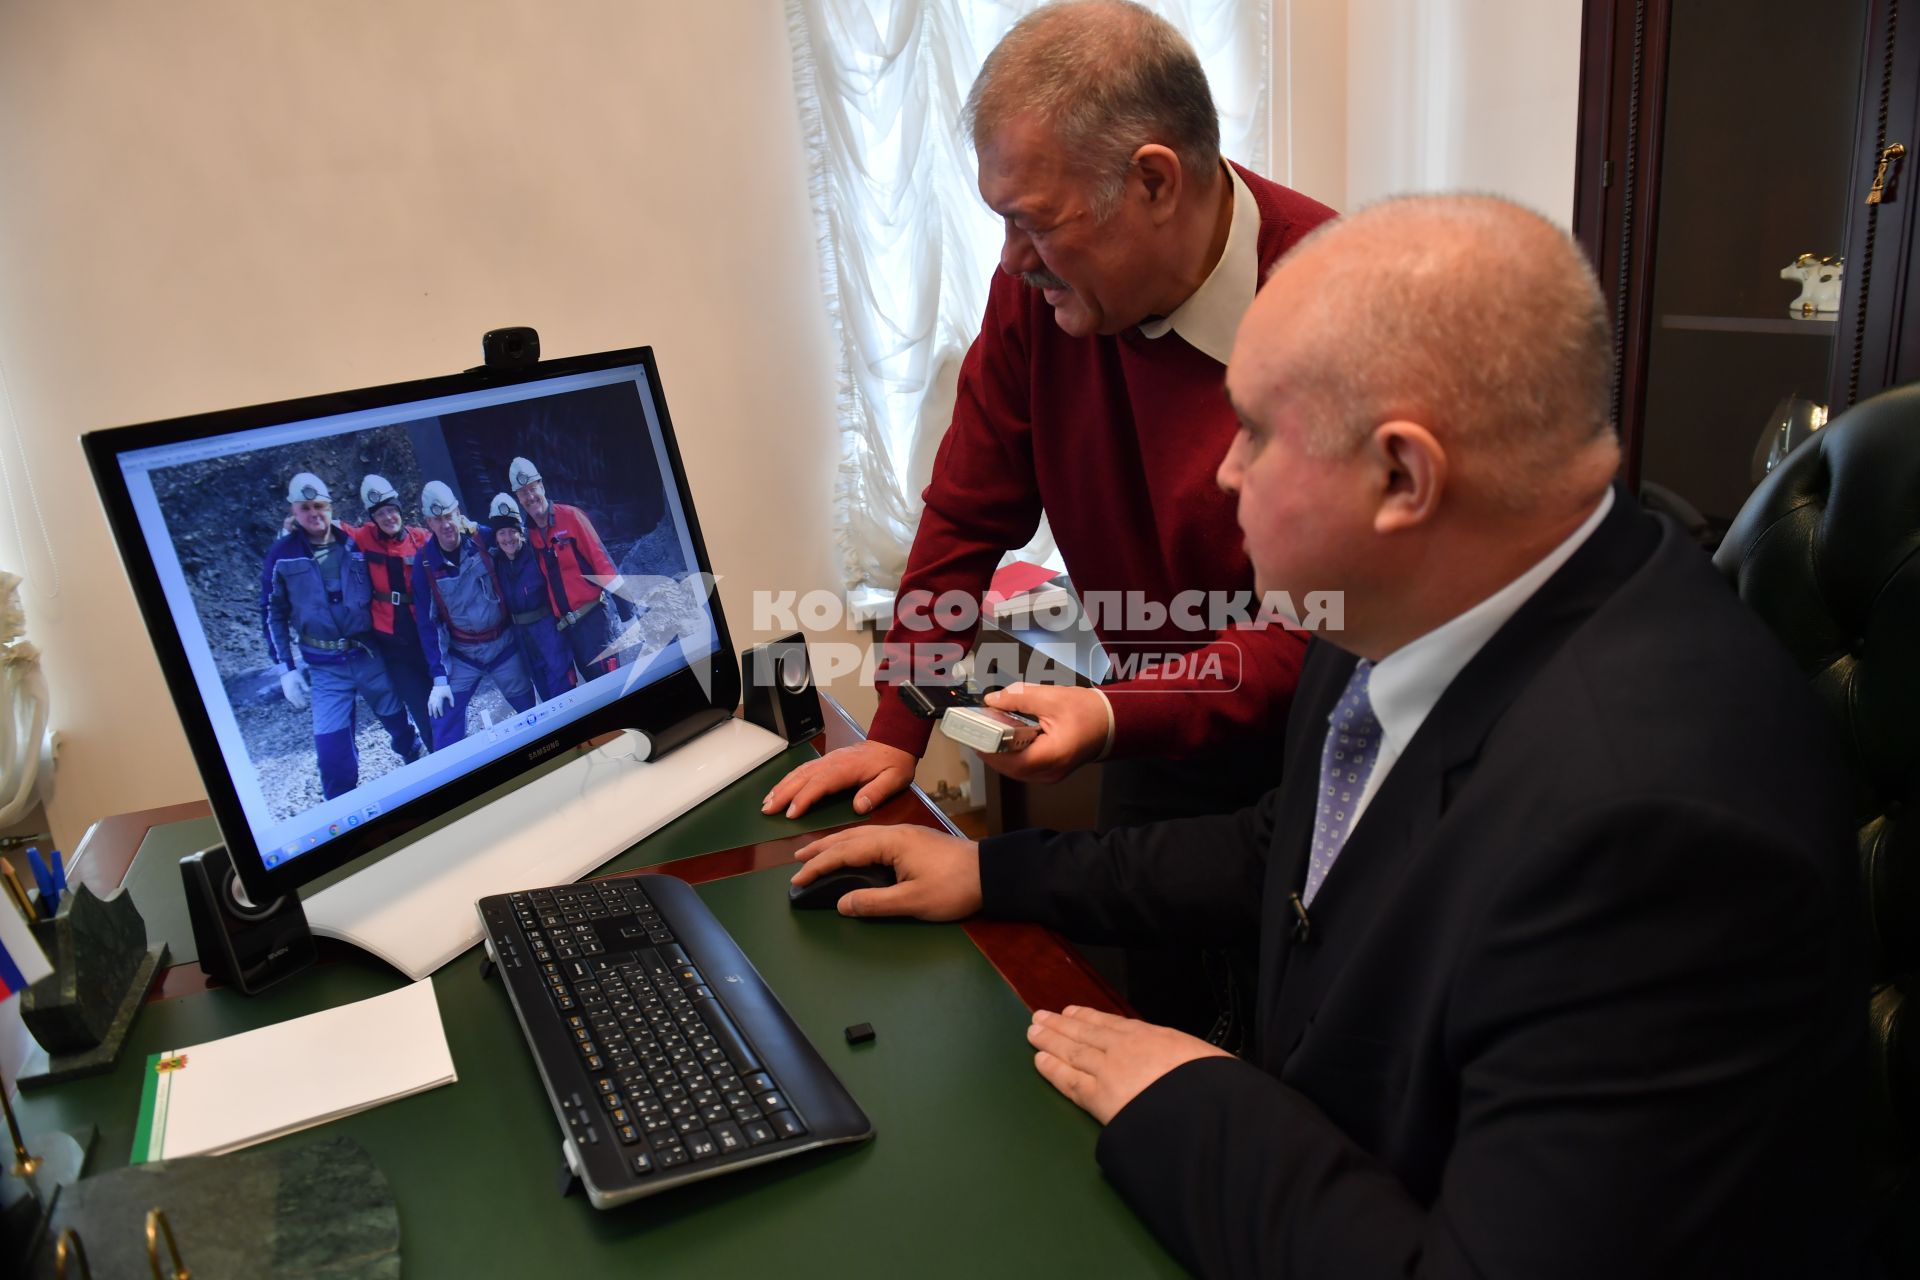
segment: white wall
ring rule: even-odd
[[[1276,92],[1276,138],[1291,137],[1293,185],[1339,208],[1352,208],[1392,194],[1424,190],[1480,190],[1510,196],[1569,226],[1572,214],[1581,13],[1581,0],[1276,0],[1277,85],[1292,81],[1292,96]],[[1277,150],[1277,173],[1286,179],[1286,153]]]
[[[737,644],[750,642],[752,589],[837,586],[830,531],[834,457],[832,353],[821,301],[783,7],[771,1],[572,0],[564,6],[469,0],[263,4],[242,0],[0,5],[0,359],[19,424],[17,441],[0,418],[0,450],[13,481],[0,522],[0,563],[26,575],[30,636],[42,647],[64,745],[51,821],[65,846],[99,816],[203,795],[75,440],[91,428],[452,371],[478,361],[478,334],[499,324],[534,324],[553,354],[653,343]],[[22,483],[22,460],[36,481],[52,551],[44,545]]]
[[[1336,209],[1346,209],[1348,45],[1347,0],[1272,0],[1275,56],[1272,127],[1274,166],[1271,177]]]

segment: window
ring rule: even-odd
[[[983,59],[1013,22],[1037,6],[1039,0],[788,0],[796,85],[809,153],[825,294],[838,339],[841,454],[836,496],[836,529],[849,599],[857,615],[876,616],[886,609],[905,564],[935,452],[950,418],[961,361],[978,328],[1000,243],[1000,224],[977,196],[972,148],[959,119],[966,94]],[[1224,154],[1264,174],[1268,170],[1269,6],[1266,0],[1152,0],[1150,6],[1188,36],[1206,68],[1221,119]],[[1045,524],[1022,558],[1058,562]]]

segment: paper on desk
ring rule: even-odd
[[[130,1163],[204,1154],[220,1154],[320,1124],[457,1080],[431,981],[425,979],[390,993],[200,1045],[166,1050],[148,1058]]]

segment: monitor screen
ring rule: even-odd
[[[540,363],[511,376],[482,372],[91,434],[86,441],[118,538],[235,864],[251,892],[289,888],[379,845],[586,736],[628,725],[659,734],[691,714],[731,706],[737,689],[719,606],[649,349]]]

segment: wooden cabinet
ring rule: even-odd
[[[1627,477],[1653,505],[1697,514],[1701,541],[1714,544],[1758,479],[1760,445],[1783,403],[1797,397],[1803,426],[1886,387],[1920,377],[1920,259],[1915,252],[1915,209],[1920,203],[1920,0],[1587,0],[1584,33],[1574,232],[1592,256],[1614,311],[1616,347],[1615,417],[1625,444]],[[1843,261],[1838,311],[1789,312],[1800,284],[1780,277],[1803,254]],[[1867,202],[1878,170],[1882,184],[1873,204]]]

